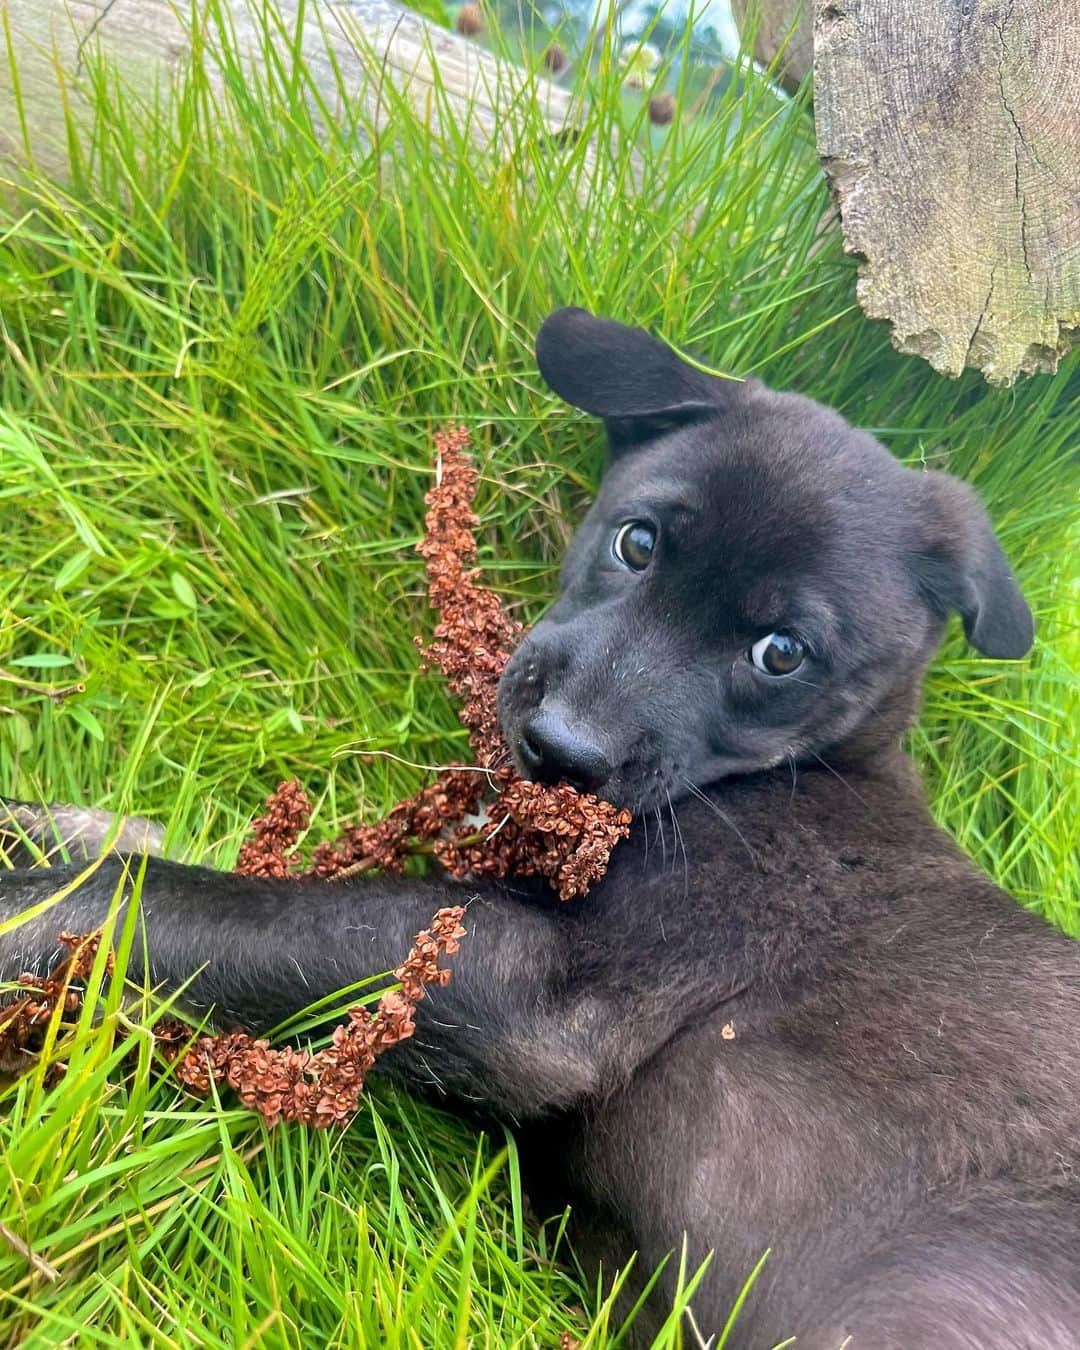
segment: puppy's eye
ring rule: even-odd
[[[617,559],[633,571],[641,572],[647,568],[652,558],[656,541],[656,530],[651,524],[641,521],[632,521],[620,527],[612,541],[612,552]]]
[[[806,655],[804,643],[789,633],[773,632],[759,639],[751,648],[749,657],[753,665],[762,672],[771,676],[783,676],[793,674],[802,664]]]

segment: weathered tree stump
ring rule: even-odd
[[[815,109],[819,154],[839,200],[847,250],[864,257],[857,293],[867,315],[891,321],[895,346],[926,358],[936,370],[956,376],[968,365],[980,369],[992,383],[1008,384],[1020,373],[1052,371],[1080,327],[1080,0],[818,0],[815,34]]]
[[[309,0],[302,10],[298,0],[277,0],[271,9],[282,29],[282,48],[300,24],[300,51],[321,103],[343,116],[357,109],[373,128],[387,120],[387,88],[406,94],[415,107],[427,108],[434,123],[448,116],[459,120],[475,138],[496,140],[514,126],[513,112],[526,88],[554,134],[572,122],[572,97],[563,89],[496,57],[465,38],[432,25],[392,0]],[[167,0],[0,0],[0,13],[9,28],[15,67],[0,48],[0,156],[21,160],[27,153],[50,172],[63,173],[68,158],[61,85],[76,116],[80,113],[81,80],[91,53],[105,56],[124,80],[137,86],[165,85],[189,60],[188,6]],[[264,57],[257,7],[244,0],[224,0],[239,57],[258,68]],[[21,95],[27,145],[17,106],[15,80]]]

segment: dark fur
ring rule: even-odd
[[[903,469],[873,440],[814,402],[700,374],[646,335],[572,310],[551,317],[537,342],[541,371],[559,394],[606,419],[613,454],[599,494],[568,555],[560,600],[524,642],[503,679],[500,716],[512,746],[542,717],[609,768],[602,793],[637,810],[635,831],[592,896],[566,907],[527,888],[469,887],[468,929],[451,984],[422,1006],[418,1035],[384,1060],[386,1071],[459,1107],[517,1124],[534,1207],[547,1213],[571,1203],[581,1252],[614,1270],[635,1249],[646,1272],[686,1240],[691,1266],[716,1250],[692,1311],[705,1337],[719,1330],[746,1275],[767,1247],[773,1250],[730,1343],[757,1349],[796,1332],[799,1346],[1005,1350],[1080,1347],[1080,948],[1002,895],[930,820],[914,770],[896,742],[916,709],[919,681],[953,607],[983,653],[1016,658],[1031,644],[1031,618],[977,499],[953,479]],[[356,978],[391,967],[435,908],[462,893],[437,879],[307,886],[259,882],[151,859],[142,896],[153,978],[172,985],[198,971],[190,992],[225,1020],[263,1026]],[[6,973],[47,958],[58,926],[84,931],[101,922],[123,869],[113,860],[69,900],[0,941]],[[813,654],[796,676],[772,681],[746,661],[748,646],[775,627],[797,631]],[[660,527],[653,565],[638,575],[611,555],[614,529],[642,517]],[[48,896],[68,874],[58,869],[0,875],[0,918]],[[678,1257],[667,1266],[656,1308],[670,1298]]]

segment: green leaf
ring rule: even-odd
[[[154,617],[169,620],[186,619],[190,617],[192,611],[189,607],[175,600],[161,600],[153,603],[150,607],[150,612]]]
[[[172,590],[181,604],[190,610],[195,610],[198,606],[198,601],[195,591],[187,579],[180,572],[172,572],[170,579]]]
[[[94,713],[84,704],[68,702],[65,706],[65,710],[68,715],[73,720],[97,741],[103,742],[105,738],[104,730]]]
[[[36,670],[55,669],[72,665],[73,663],[70,657],[56,652],[40,652],[26,655],[12,659],[8,664],[17,667]]]
[[[19,754],[25,754],[30,750],[33,744],[33,733],[28,719],[20,713],[8,713],[4,720],[4,725],[10,735],[14,750]]]
[[[84,549],[73,555],[56,575],[53,582],[54,591],[59,592],[78,581],[87,569],[94,555],[90,549]]]

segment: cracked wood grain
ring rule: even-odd
[[[838,199],[847,250],[862,256],[858,293],[865,313],[891,322],[895,346],[926,358],[938,370],[953,376],[972,365],[994,383],[1009,384],[1018,374],[1053,370],[1080,329],[1080,0],[817,0],[815,20],[815,111],[819,152]]]
[[[94,18],[85,32],[80,38],[76,50],[74,77],[77,81],[82,76],[84,67],[84,57],[88,44],[92,41],[102,22],[106,19],[118,0],[106,0],[105,4],[98,15]]]

